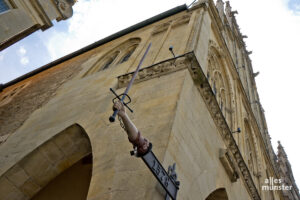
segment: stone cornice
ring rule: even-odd
[[[136,77],[134,83],[136,83],[150,79],[164,75],[180,70],[185,69],[187,68],[186,65],[188,61],[186,55],[188,55],[189,54],[184,54],[173,58],[169,59],[152,65],[141,69],[140,68],[139,72]],[[131,79],[134,72],[132,72],[117,77],[118,79],[118,87],[121,88],[127,86],[128,84]]]
[[[214,94],[204,73],[201,68],[199,63],[193,52],[190,52],[174,58],[166,60],[161,62],[142,69],[139,72],[135,82],[136,83],[172,73],[184,69],[188,69],[207,106],[208,109],[222,137],[235,166],[239,169],[240,174],[243,179],[244,180],[248,190],[251,195],[252,199],[257,200],[261,199],[250,173],[237,145],[228,125],[220,109]],[[125,87],[129,82],[133,74],[133,72],[118,76],[118,87]]]

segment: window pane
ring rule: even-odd
[[[9,8],[7,4],[4,0],[0,0],[0,13],[4,12],[8,10],[9,10]]]

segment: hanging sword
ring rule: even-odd
[[[177,194],[179,187],[180,183],[177,179],[177,175],[175,171],[175,163],[173,166],[169,166],[168,173],[164,168],[153,152],[152,149],[152,144],[147,139],[143,138],[138,130],[133,131],[133,132],[138,131],[136,133],[135,139],[131,140],[129,139],[130,143],[134,144],[134,150],[129,153],[133,156],[141,157],[144,162],[166,192],[165,200],[176,200]],[[111,87],[110,90],[116,97],[112,100],[114,104],[116,99],[122,102],[122,104],[126,107],[132,112],[134,112],[126,105],[132,101],[128,95],[128,92],[133,83],[142,63],[148,52],[151,46],[151,42],[145,52],[125,91],[124,93],[119,95],[115,93],[115,92]],[[114,110],[113,115],[109,117],[110,122],[114,122],[117,114],[118,114],[118,110]],[[127,134],[132,136],[133,134],[132,131],[126,130]],[[126,96],[130,100],[125,103],[124,100]],[[144,145],[146,145],[148,149],[144,149]],[[128,118],[126,123],[131,123],[133,122],[128,122]],[[133,124],[130,125],[136,128]]]
[[[131,98],[128,95],[129,90],[131,87],[142,64],[151,46],[151,43],[150,43],[147,48],[142,58],[139,63],[137,68],[134,73],[125,91],[125,92],[119,95],[111,88],[110,89],[111,92],[116,96],[113,100],[113,104],[116,99],[117,99],[121,101],[124,105],[126,107],[132,112],[134,111],[126,104],[129,104],[131,102]],[[114,110],[114,111],[113,115],[109,117],[109,121],[112,122],[116,121],[115,120],[115,118],[118,112],[118,110]],[[124,100],[126,96],[129,100],[129,101],[125,103]]]

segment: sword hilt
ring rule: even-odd
[[[128,104],[132,101],[131,100],[130,96],[124,93],[123,93],[119,95],[111,88],[110,89],[110,90],[116,97],[112,99],[113,104],[114,103],[116,99],[120,100],[127,109],[131,112],[133,112],[133,110],[126,104]],[[114,111],[113,115],[109,117],[109,121],[112,122],[116,121],[115,120],[115,118],[118,112],[118,110],[114,110]],[[125,103],[124,101],[125,97],[127,97],[129,101]]]
[[[118,112],[118,110],[115,110],[112,116],[109,117],[109,121],[112,122],[116,121],[115,120],[115,118]]]

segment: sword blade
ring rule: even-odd
[[[127,94],[133,83],[135,78],[136,78],[138,72],[146,56],[147,55],[150,48],[152,44],[150,42],[142,58],[139,63],[139,64],[134,73],[131,80],[130,81],[124,93],[125,94]],[[125,96],[123,94],[122,100],[124,100]]]
[[[134,73],[125,91],[123,94],[123,95],[120,101],[123,103],[124,100],[129,91],[129,90],[131,87],[133,83],[135,78],[136,78],[138,72],[146,56],[147,55],[152,44],[150,42],[142,58],[139,63],[137,68]],[[112,116],[109,117],[109,121],[112,122],[116,121],[115,120],[115,118],[118,112],[118,110],[115,110]]]

